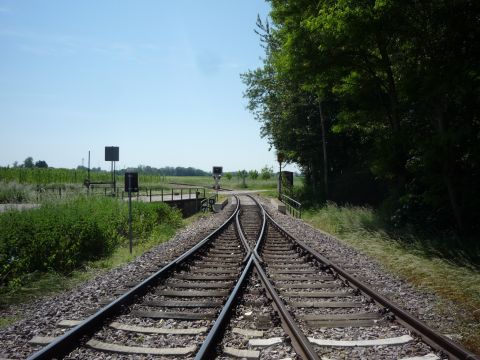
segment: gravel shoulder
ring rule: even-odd
[[[113,297],[114,291],[125,287],[126,283],[143,279],[150,273],[159,269],[162,265],[174,259],[193,245],[200,241],[213,230],[223,223],[233,211],[234,205],[230,203],[222,212],[203,217],[181,230],[169,241],[159,245],[129,263],[100,274],[94,278],[83,283],[68,291],[50,297],[40,298],[30,303],[13,306],[1,312],[0,317],[18,317],[22,319],[7,327],[0,330],[0,358],[24,359],[40,348],[29,346],[28,341],[34,336],[56,336],[57,323],[62,320],[81,320],[91,315],[93,309],[97,309],[99,300]]]

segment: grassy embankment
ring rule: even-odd
[[[53,293],[69,288],[93,276],[102,270],[109,269],[129,261],[158,244],[169,239],[183,223],[179,212],[162,203],[133,203],[133,227],[134,239],[133,254],[129,253],[128,239],[128,209],[126,203],[110,198],[90,198],[80,197],[66,201],[59,201],[43,204],[41,208],[22,212],[10,211],[0,214],[0,307],[30,300],[36,297]],[[7,324],[16,319],[0,318],[0,324]]]
[[[480,274],[478,260],[479,254],[479,246],[470,246],[470,253],[454,250],[464,247],[458,244],[458,240],[451,235],[433,234],[425,235],[417,234],[410,229],[397,230],[396,232],[389,231],[372,209],[361,207],[340,207],[333,204],[329,204],[325,207],[315,210],[311,210],[304,213],[304,220],[313,226],[336,236],[343,242],[378,260],[391,272],[398,275],[421,288],[438,294],[440,298],[452,301],[465,310],[468,315],[463,320],[458,329],[450,329],[451,333],[460,333],[464,344],[473,351],[480,353]],[[452,317],[451,310],[442,302],[438,309],[447,315]]]

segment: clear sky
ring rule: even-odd
[[[120,168],[142,164],[156,167],[171,166],[190,166],[210,171],[213,165],[223,165],[225,171],[259,169],[265,165],[277,168],[274,151],[259,134],[260,125],[245,108],[246,102],[242,95],[244,87],[238,74],[260,66],[263,50],[254,31],[257,14],[266,19],[270,5],[262,0],[86,0],[78,1],[50,0],[36,1],[0,0],[0,166],[5,166],[32,156],[35,160],[45,160],[50,166],[72,168],[87,162],[88,150],[92,151],[92,167],[110,168],[104,160],[104,146],[120,146]]]

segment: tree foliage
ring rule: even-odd
[[[33,168],[34,166],[33,158],[31,157],[27,157],[24,161],[23,166],[26,168]]]
[[[317,200],[332,200],[354,203],[381,203],[391,219],[397,222],[413,221],[455,227],[463,233],[476,230],[480,195],[480,141],[479,96],[480,74],[478,62],[480,26],[479,3],[473,0],[436,0],[414,1],[386,0],[368,1],[346,0],[272,0],[271,22],[257,21],[257,31],[265,51],[263,66],[242,74],[249,109],[262,124],[261,134],[290,161],[297,163],[305,174],[306,188]]]
[[[35,167],[38,168],[48,168],[48,164],[44,160],[40,160],[35,162]]]

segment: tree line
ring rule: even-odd
[[[19,164],[16,160],[13,164],[13,168],[48,168],[48,166],[47,162],[43,160],[39,160],[35,162],[34,161],[33,157],[27,157],[22,164]]]
[[[297,163],[305,176],[305,189],[309,199],[378,205],[390,221],[397,224],[413,223],[441,228],[455,228],[459,233],[472,234],[477,230],[480,200],[480,142],[479,95],[480,75],[478,57],[480,53],[480,4],[474,0],[386,0],[368,1],[346,0],[271,0],[270,19],[257,21],[257,29],[265,54],[262,66],[242,74],[249,109],[262,124],[261,133],[288,161]]]
[[[157,168],[146,165],[139,165],[139,166],[125,170],[120,170],[119,173],[123,173],[126,171],[136,171],[140,173],[147,174],[167,176],[205,176],[211,174],[205,171],[191,167],[167,167]]]

